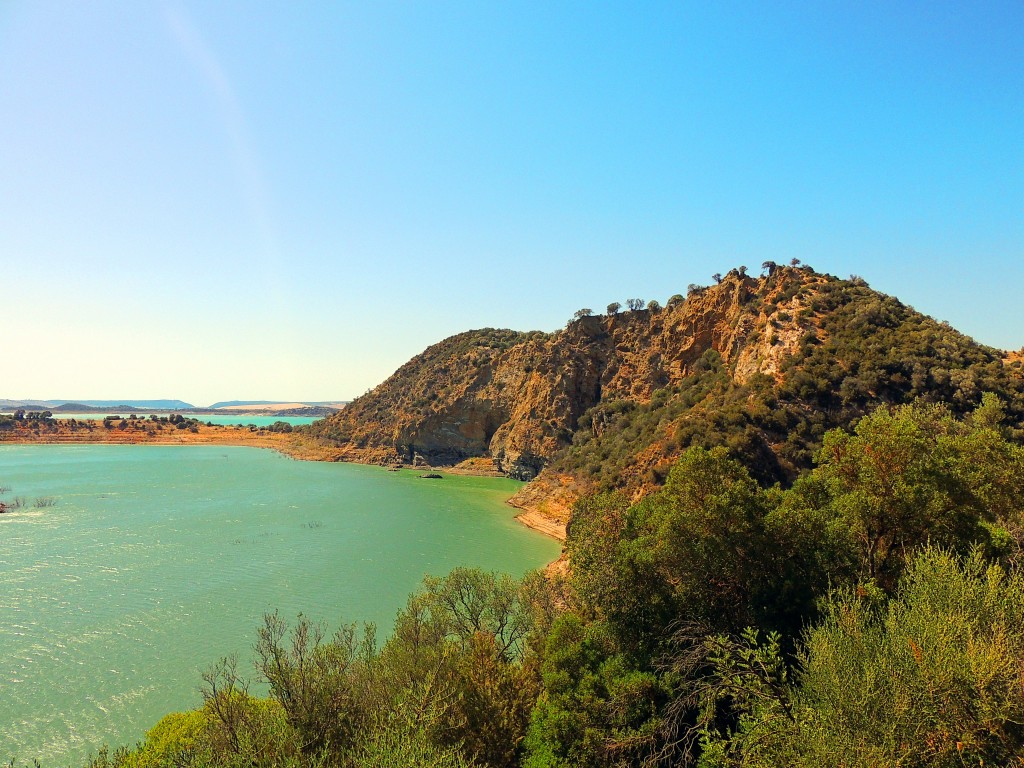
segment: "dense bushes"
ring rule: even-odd
[[[771,677],[764,668],[740,681],[734,671],[743,660],[733,651],[717,657],[708,692],[720,698],[725,693],[739,716],[734,730],[711,727],[706,713],[702,766],[897,766],[1018,765],[1024,754],[1024,692],[1019,675],[1024,665],[1024,578],[986,560],[977,551],[961,559],[943,550],[928,548],[912,561],[892,600],[881,604],[849,590],[835,596],[825,605],[823,621],[805,635],[792,685],[771,686]],[[783,667],[777,648],[760,649],[771,661],[770,670]]]
[[[575,605],[555,625],[542,668],[544,687],[527,736],[531,766],[730,765],[946,765],[950,755],[989,759],[1021,754],[1017,724],[1024,716],[1018,673],[1024,660],[1017,571],[1024,472],[1024,450],[1007,439],[998,402],[990,398],[968,418],[957,420],[948,409],[926,404],[879,410],[859,423],[854,434],[834,431],[825,436],[818,467],[787,490],[761,488],[725,449],[690,449],[672,470],[663,488],[634,505],[615,494],[594,497],[577,506],[568,537]],[[914,662],[916,646],[932,671],[893,679],[895,655]],[[944,591],[962,593],[973,583],[971,604],[957,605]],[[957,679],[955,692],[941,693],[942,674]],[[926,690],[934,699],[919,710],[911,702]],[[981,571],[990,592],[978,591]]]
[[[256,647],[257,665],[271,692],[268,699],[253,698],[230,659],[207,674],[203,709],[167,717],[136,750],[97,757],[94,766],[275,765],[575,768],[579,766],[939,766],[1023,764],[1024,758],[1024,575],[1018,570],[1024,539],[1024,451],[1005,425],[1005,407],[987,396],[975,410],[959,418],[951,408],[925,403],[878,409],[849,432],[827,432],[814,469],[788,488],[762,486],[725,447],[688,449],[668,474],[661,489],[634,503],[618,492],[595,495],[576,505],[566,546],[573,567],[567,581],[533,574],[522,580],[462,569],[425,583],[398,616],[392,636],[379,649],[372,631],[346,626],[332,637],[303,619],[290,631],[276,614],[267,617]]]

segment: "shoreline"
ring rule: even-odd
[[[201,426],[196,433],[185,429],[161,430],[154,435],[135,429],[102,428],[71,430],[65,420],[57,420],[56,432],[35,434],[24,428],[0,433],[0,445],[148,445],[220,445],[271,449],[295,460],[349,463],[367,465],[388,466],[377,460],[357,461],[350,451],[343,451],[294,433],[278,433],[227,425]],[[519,512],[514,519],[525,527],[556,540],[564,547],[558,559],[547,567],[552,567],[563,559],[566,528],[564,523],[544,514],[535,508],[516,505],[510,498],[504,502]],[[458,465],[440,467],[403,465],[407,469],[486,477],[504,477],[488,458],[467,459]],[[139,424],[149,424],[140,419]]]
[[[566,539],[566,525],[550,518],[535,510],[522,510],[514,518],[526,527],[552,538],[564,546]],[[507,501],[509,505],[516,509],[521,509]]]

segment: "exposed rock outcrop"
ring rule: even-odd
[[[779,323],[778,340],[755,334],[773,319],[762,313],[760,300],[771,289],[762,281],[732,273],[722,282],[658,311],[642,310],[582,318],[553,334],[486,329],[453,336],[419,354],[381,385],[316,427],[316,433],[340,444],[343,457],[357,460],[421,462],[434,466],[451,465],[471,457],[489,456],[501,472],[518,479],[531,479],[571,440],[580,415],[604,399],[649,400],[654,390],[680,382],[708,349],[718,350],[741,382],[758,372],[778,375],[780,359],[792,352],[804,331],[792,322]],[[797,312],[800,299],[793,298],[788,306]]]

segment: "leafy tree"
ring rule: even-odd
[[[574,510],[566,547],[573,566],[573,584],[584,605],[607,622],[624,648],[650,654],[671,635],[670,625],[678,621],[697,623],[714,630],[737,631],[752,623],[796,631],[813,612],[814,601],[823,593],[833,572],[828,567],[844,543],[822,519],[828,514],[779,511],[779,494],[761,489],[745,469],[721,447],[711,451],[695,448],[686,451],[670,472],[663,488],[631,506],[621,494],[602,495],[582,501]]]
[[[611,302],[607,307],[606,311],[609,316],[617,314],[621,308],[621,304],[618,302]]]
[[[989,422],[1000,418],[998,402],[991,400],[975,420],[956,421],[944,407],[923,404],[879,409],[858,423],[853,435],[837,429],[826,434],[814,477],[825,485],[832,510],[845,521],[858,545],[864,577],[887,589],[893,587],[908,553],[926,542],[962,549],[974,542],[990,542],[992,524],[1020,516],[1023,462],[1021,451],[1007,442]]]
[[[353,764],[354,768],[474,768],[474,763],[468,760],[459,748],[441,748],[432,743],[425,730],[407,722],[396,721],[392,718],[385,720],[371,731],[368,739],[362,744]]]
[[[517,765],[530,714],[539,692],[539,679],[531,648],[537,645],[530,638],[535,625],[547,626],[552,620],[546,587],[531,577],[519,583],[507,576],[460,568],[443,578],[426,578],[423,590],[412,597],[396,621],[395,632],[382,651],[380,673],[390,696],[411,696],[414,722],[428,733],[432,743],[443,748],[456,748],[486,766],[507,767]]]
[[[627,306],[629,310],[633,311],[637,311],[643,309],[644,305],[643,299],[637,298],[632,298],[627,300]]]
[[[365,627],[361,638],[354,625],[344,626],[327,641],[324,627],[300,616],[293,630],[275,613],[265,615],[263,627],[259,628],[255,648],[257,667],[269,683],[273,698],[280,703],[289,724],[302,737],[303,753],[310,755],[328,750],[342,753],[351,749],[369,714],[369,702],[366,695],[365,670],[371,662],[375,645],[373,626]]]
[[[751,621],[752,597],[759,589],[764,576],[763,559],[767,552],[763,522],[771,502],[742,466],[728,458],[726,449],[690,449],[672,469],[663,489],[638,503],[630,512],[628,528],[636,534],[632,540],[627,539],[621,550],[630,568],[648,582],[645,593],[656,587],[659,593],[670,596],[671,613],[715,627],[738,628]],[[631,629],[645,631],[631,621]]]
[[[627,656],[617,652],[615,640],[602,622],[587,623],[579,615],[569,612],[558,619],[549,635],[543,670],[544,693],[533,713],[526,741],[527,755],[524,765],[528,768],[573,768],[577,766],[636,766],[649,751],[659,722],[658,710],[667,697],[654,673],[637,669]]]

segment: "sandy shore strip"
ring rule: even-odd
[[[546,516],[535,510],[526,510],[517,515],[515,519],[527,527],[553,538],[563,544],[566,539],[566,525],[560,521],[554,520]]]

